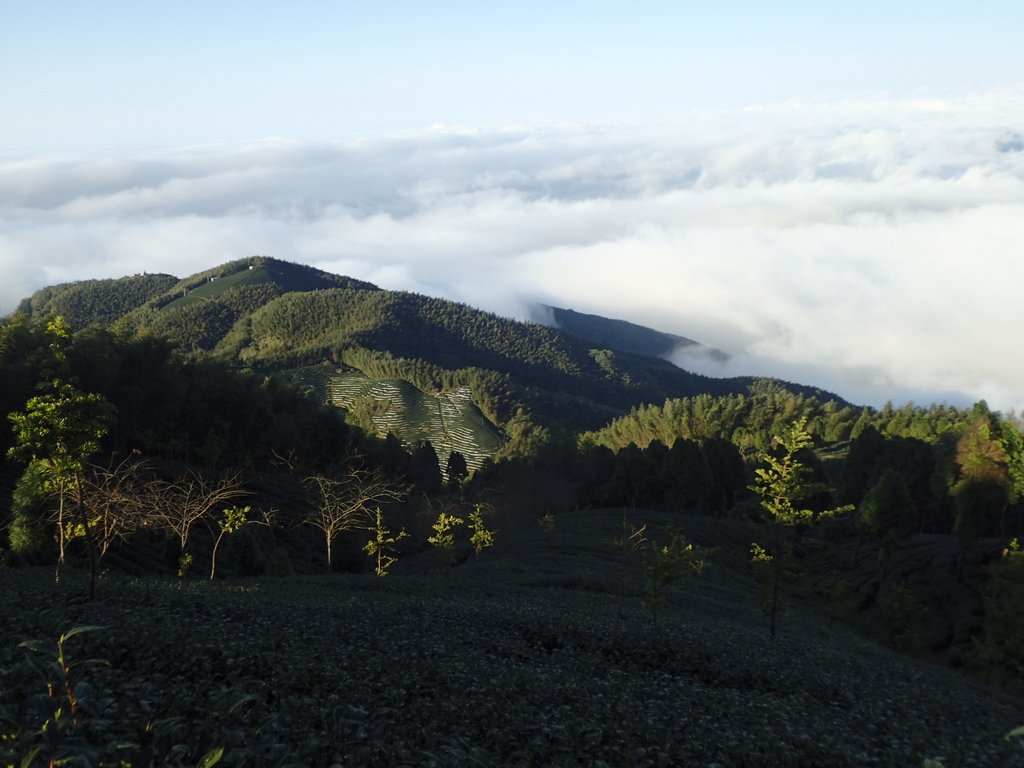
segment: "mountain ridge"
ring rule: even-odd
[[[637,406],[697,394],[742,394],[764,381],[827,401],[840,399],[814,387],[749,377],[718,379],[686,371],[663,357],[673,349],[699,342],[619,320],[552,307],[552,318],[566,328],[510,319],[461,303],[412,293],[382,289],[371,283],[262,255],[234,260],[175,281],[167,275],[80,283],[43,289],[21,303],[20,310],[36,316],[59,312],[76,296],[75,328],[99,322],[121,331],[166,336],[186,355],[217,358],[236,367],[277,375],[324,364],[358,372],[372,380],[404,380],[427,394],[461,389],[492,425],[477,436],[482,444],[493,445],[487,431],[496,431],[513,440],[535,428],[595,429]],[[439,441],[441,454],[469,448],[422,423],[403,425],[402,433]],[[340,405],[311,384],[323,401]],[[464,413],[471,424],[477,417]]]
[[[542,305],[541,318],[550,315],[554,327],[597,342],[605,346],[654,357],[666,357],[682,348],[692,348],[720,362],[726,362],[730,356],[726,353],[689,338],[657,330],[625,320],[609,318],[599,315],[579,312],[572,309]]]

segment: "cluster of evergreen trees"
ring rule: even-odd
[[[764,384],[747,395],[707,396],[667,400],[662,406],[640,406],[601,430],[586,434],[583,441],[629,455],[653,453],[654,463],[668,466],[665,447],[680,440],[725,443],[746,459],[748,476],[757,452],[769,450],[794,422],[804,420],[818,450],[805,452],[803,459],[812,468],[816,481],[828,480],[837,490],[835,502],[861,507],[867,498],[869,505],[867,529],[879,528],[879,498],[887,499],[885,517],[892,519],[885,527],[904,532],[957,533],[962,536],[1007,536],[1024,530],[1024,439],[1018,419],[991,412],[983,401],[968,410],[945,405],[861,408],[829,402]]]
[[[97,325],[78,333],[66,348],[67,366],[83,390],[100,393],[117,408],[118,417],[104,448],[117,453],[141,452],[156,457],[213,468],[234,466],[258,468],[267,464],[276,452],[299,451],[304,461],[313,462],[342,450],[357,438],[338,411],[315,404],[271,377],[235,372],[223,364],[207,360],[184,360],[169,341],[158,337],[118,334]],[[0,406],[6,414],[22,407],[44,378],[53,342],[43,325],[17,314],[0,325]],[[10,447],[10,431],[3,429],[0,446]]]
[[[80,328],[95,323],[109,324],[134,310],[153,298],[170,289],[178,280],[172,276],[161,274],[146,274],[116,279],[83,281],[53,286],[42,289],[20,303],[18,313],[38,317],[61,315],[73,328]]]
[[[888,437],[910,437],[933,443],[964,428],[969,416],[966,411],[944,404],[935,404],[925,407],[909,403],[897,408],[890,403],[880,410],[854,406],[786,386],[773,380],[762,379],[751,382],[747,392],[720,396],[706,393],[691,397],[668,399],[662,405],[644,404],[636,407],[589,436],[594,441],[614,449],[633,443],[642,447],[654,440],[669,444],[678,437],[693,439],[715,437],[729,440],[745,451],[765,449],[797,419],[806,418],[810,432],[819,443],[837,443],[856,438],[870,425]]]

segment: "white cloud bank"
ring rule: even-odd
[[[148,271],[186,275],[244,255],[266,254],[402,289],[461,300],[508,315],[527,316],[529,302],[540,301],[643,323],[724,349],[734,355],[727,365],[680,359],[712,375],[759,373],[826,387],[858,403],[988,400],[994,408],[1024,410],[1024,358],[1018,350],[1024,247],[1024,91],[1023,87],[944,101],[795,104],[653,124],[553,125],[470,130],[439,128],[419,133],[332,144],[269,141],[243,146],[207,146],[90,158],[0,158],[0,315],[43,284]]]

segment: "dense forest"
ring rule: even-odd
[[[147,274],[115,279],[83,281],[58,285],[42,289],[20,303],[18,313],[33,316],[61,315],[72,327],[84,327],[94,323],[107,324],[138,308],[154,297],[171,289],[178,281],[171,275]]]
[[[0,324],[0,567],[39,566],[88,574],[91,595],[107,569],[134,575],[208,579],[344,572],[384,575],[432,549],[450,569],[517,532],[558,529],[560,516],[624,509],[621,548],[640,541],[645,579],[643,601],[656,623],[665,585],[701,572],[707,559],[727,563],[753,585],[774,633],[787,590],[905,651],[978,672],[1013,690],[1024,684],[1024,552],[1024,426],[1016,415],[943,404],[859,407],[811,387],[764,379],[710,380],[634,351],[594,347],[593,339],[532,323],[520,323],[447,301],[394,292],[269,259],[242,260],[180,282],[161,274],[60,286],[39,292]],[[346,409],[329,405],[331,377],[356,374],[369,382],[399,380],[424,393],[467,392],[502,440],[489,458],[470,466],[454,441],[440,450],[430,442],[381,433],[374,418],[395,405],[364,394]],[[625,521],[644,510],[670,516],[708,533],[708,548],[696,547],[670,525],[657,548]]]
[[[719,359],[727,359],[727,355],[720,351],[707,348],[691,339],[658,331],[626,321],[612,319],[562,308],[544,306],[540,314],[550,313],[554,326],[575,335],[599,343],[600,347],[622,350],[652,357],[664,357],[680,350],[699,351]]]

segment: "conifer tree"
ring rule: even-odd
[[[812,446],[813,441],[807,427],[807,416],[801,416],[778,438],[779,448],[778,455],[770,451],[760,451],[759,458],[764,465],[755,471],[756,480],[751,488],[758,496],[772,526],[771,542],[766,546],[756,543],[752,545],[752,561],[757,575],[765,582],[761,592],[769,597],[762,603],[770,618],[771,635],[775,636],[781,586],[794,578],[797,572],[792,543],[783,539],[778,532],[778,528],[787,528],[797,532],[819,520],[852,510],[852,505],[824,511],[813,511],[807,503],[809,499],[828,489],[823,484],[811,481],[809,467],[799,458],[798,453]]]
[[[895,542],[910,532],[917,517],[916,506],[906,487],[902,475],[894,469],[886,469],[876,484],[867,492],[858,509],[858,524],[864,531],[880,540],[879,558],[883,559],[888,554]]]
[[[956,514],[954,529],[960,543],[962,556],[968,550],[978,536],[1005,528],[1005,513],[1010,500],[1011,486],[1007,454],[993,416],[983,401],[973,408],[974,417],[957,440],[955,456],[957,475],[951,490],[955,502]]]

